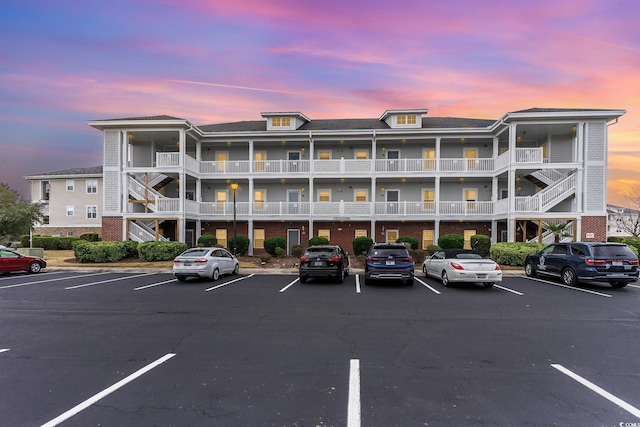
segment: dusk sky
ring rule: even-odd
[[[555,0],[481,1],[279,0],[163,0],[60,0],[56,1],[0,0],[0,180],[27,197],[29,185],[23,176],[73,167],[89,167],[102,164],[102,133],[86,125],[88,120],[166,114],[186,119],[197,125],[259,119],[262,111],[300,111],[311,119],[350,118],[378,118],[387,109],[427,108],[428,115],[499,119],[507,112],[536,107],[624,109],[628,112],[609,128],[609,203],[626,204],[622,194],[640,186],[640,2],[635,0],[561,1]]]

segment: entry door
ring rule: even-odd
[[[398,214],[399,194],[399,190],[388,190],[385,192],[386,196],[387,214]]]
[[[398,171],[399,169],[400,150],[387,150],[388,170],[391,171]]]
[[[300,202],[301,194],[300,190],[287,190],[288,212],[290,214],[298,214],[300,211]]]
[[[186,229],[185,232],[185,243],[187,244],[188,248],[190,248],[194,247],[194,230],[192,229]]]
[[[287,172],[298,172],[298,165],[300,158],[300,152],[298,151],[291,151],[289,152],[288,153],[288,168]]]
[[[287,253],[289,256],[292,252],[292,247],[300,244],[300,230],[298,229],[289,229],[287,234],[288,234],[287,249]]]

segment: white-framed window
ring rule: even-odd
[[[471,236],[476,235],[476,230],[464,230],[464,249],[471,249]]]
[[[368,200],[368,189],[355,189],[354,192],[354,198],[356,202],[367,202]]]
[[[97,219],[97,206],[93,205],[89,205],[87,206],[86,207],[86,218],[89,219]]]
[[[369,156],[369,154],[368,150],[363,149],[359,149],[355,151],[355,159],[358,160],[367,160]]]
[[[366,229],[356,229],[354,234],[354,238],[363,237],[367,237],[368,235],[368,230]]]
[[[329,150],[319,150],[318,153],[318,159],[321,160],[331,160],[331,151]]]
[[[318,202],[331,202],[331,190],[329,189],[318,189]]]
[[[217,209],[219,210],[223,210],[228,200],[228,190],[217,190],[216,193],[216,199]]]
[[[215,235],[217,239],[218,244],[224,246],[222,247],[227,247],[227,229],[216,229],[215,231]]]
[[[67,180],[66,183],[66,191],[74,191],[75,185],[75,181],[73,180]]]
[[[265,233],[265,229],[254,229],[254,234],[253,232],[254,238],[254,248],[259,249],[263,249],[264,247]]]
[[[266,190],[262,189],[256,189],[258,190],[254,190],[254,209],[258,210],[262,210],[265,209],[266,195]]]
[[[74,216],[74,205],[66,205],[66,216],[70,217]]]
[[[66,236],[69,237],[73,237],[73,233],[74,235],[73,231],[67,231]]]
[[[433,189],[423,189],[422,194],[423,192],[423,206],[424,210],[431,210],[435,209],[435,190]]]
[[[319,229],[318,232],[317,236],[326,238],[329,241],[331,241],[330,236],[330,230],[328,229]]]
[[[87,180],[86,183],[86,193],[89,194],[97,194],[98,188],[98,181],[96,180]]]
[[[423,250],[426,250],[428,246],[434,244],[434,230],[423,230],[422,233],[422,246]]]
[[[399,230],[395,229],[390,229],[392,230],[387,229],[385,233],[386,235],[386,242],[393,243],[397,242],[396,241],[399,237]]]

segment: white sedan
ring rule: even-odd
[[[437,252],[431,256],[427,257],[423,263],[422,269],[425,277],[433,277],[442,280],[443,286],[448,286],[454,282],[481,282],[486,287],[491,287],[497,282],[502,282],[502,272],[500,266],[492,260],[483,258],[480,254],[472,250],[458,249],[446,249]]]
[[[173,268],[173,273],[179,281],[184,281],[189,277],[205,277],[217,280],[221,274],[239,274],[239,263],[236,257],[226,250],[221,248],[192,248],[184,252],[174,259]]]

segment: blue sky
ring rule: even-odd
[[[241,120],[258,120],[262,111],[300,111],[312,119],[356,117],[377,118],[387,109],[428,108],[429,115],[498,119],[507,112],[536,107],[614,108],[628,110],[618,123],[610,127],[609,202],[622,203],[625,190],[640,186],[637,143],[640,120],[640,25],[640,3],[633,1],[450,1],[408,0],[403,2],[373,1],[293,1],[289,0],[181,1],[73,1],[1,0],[0,7],[0,179],[27,197],[26,175],[73,167],[87,167],[102,164],[102,141],[100,133],[86,125],[87,120],[165,114],[185,118],[198,125]]]

